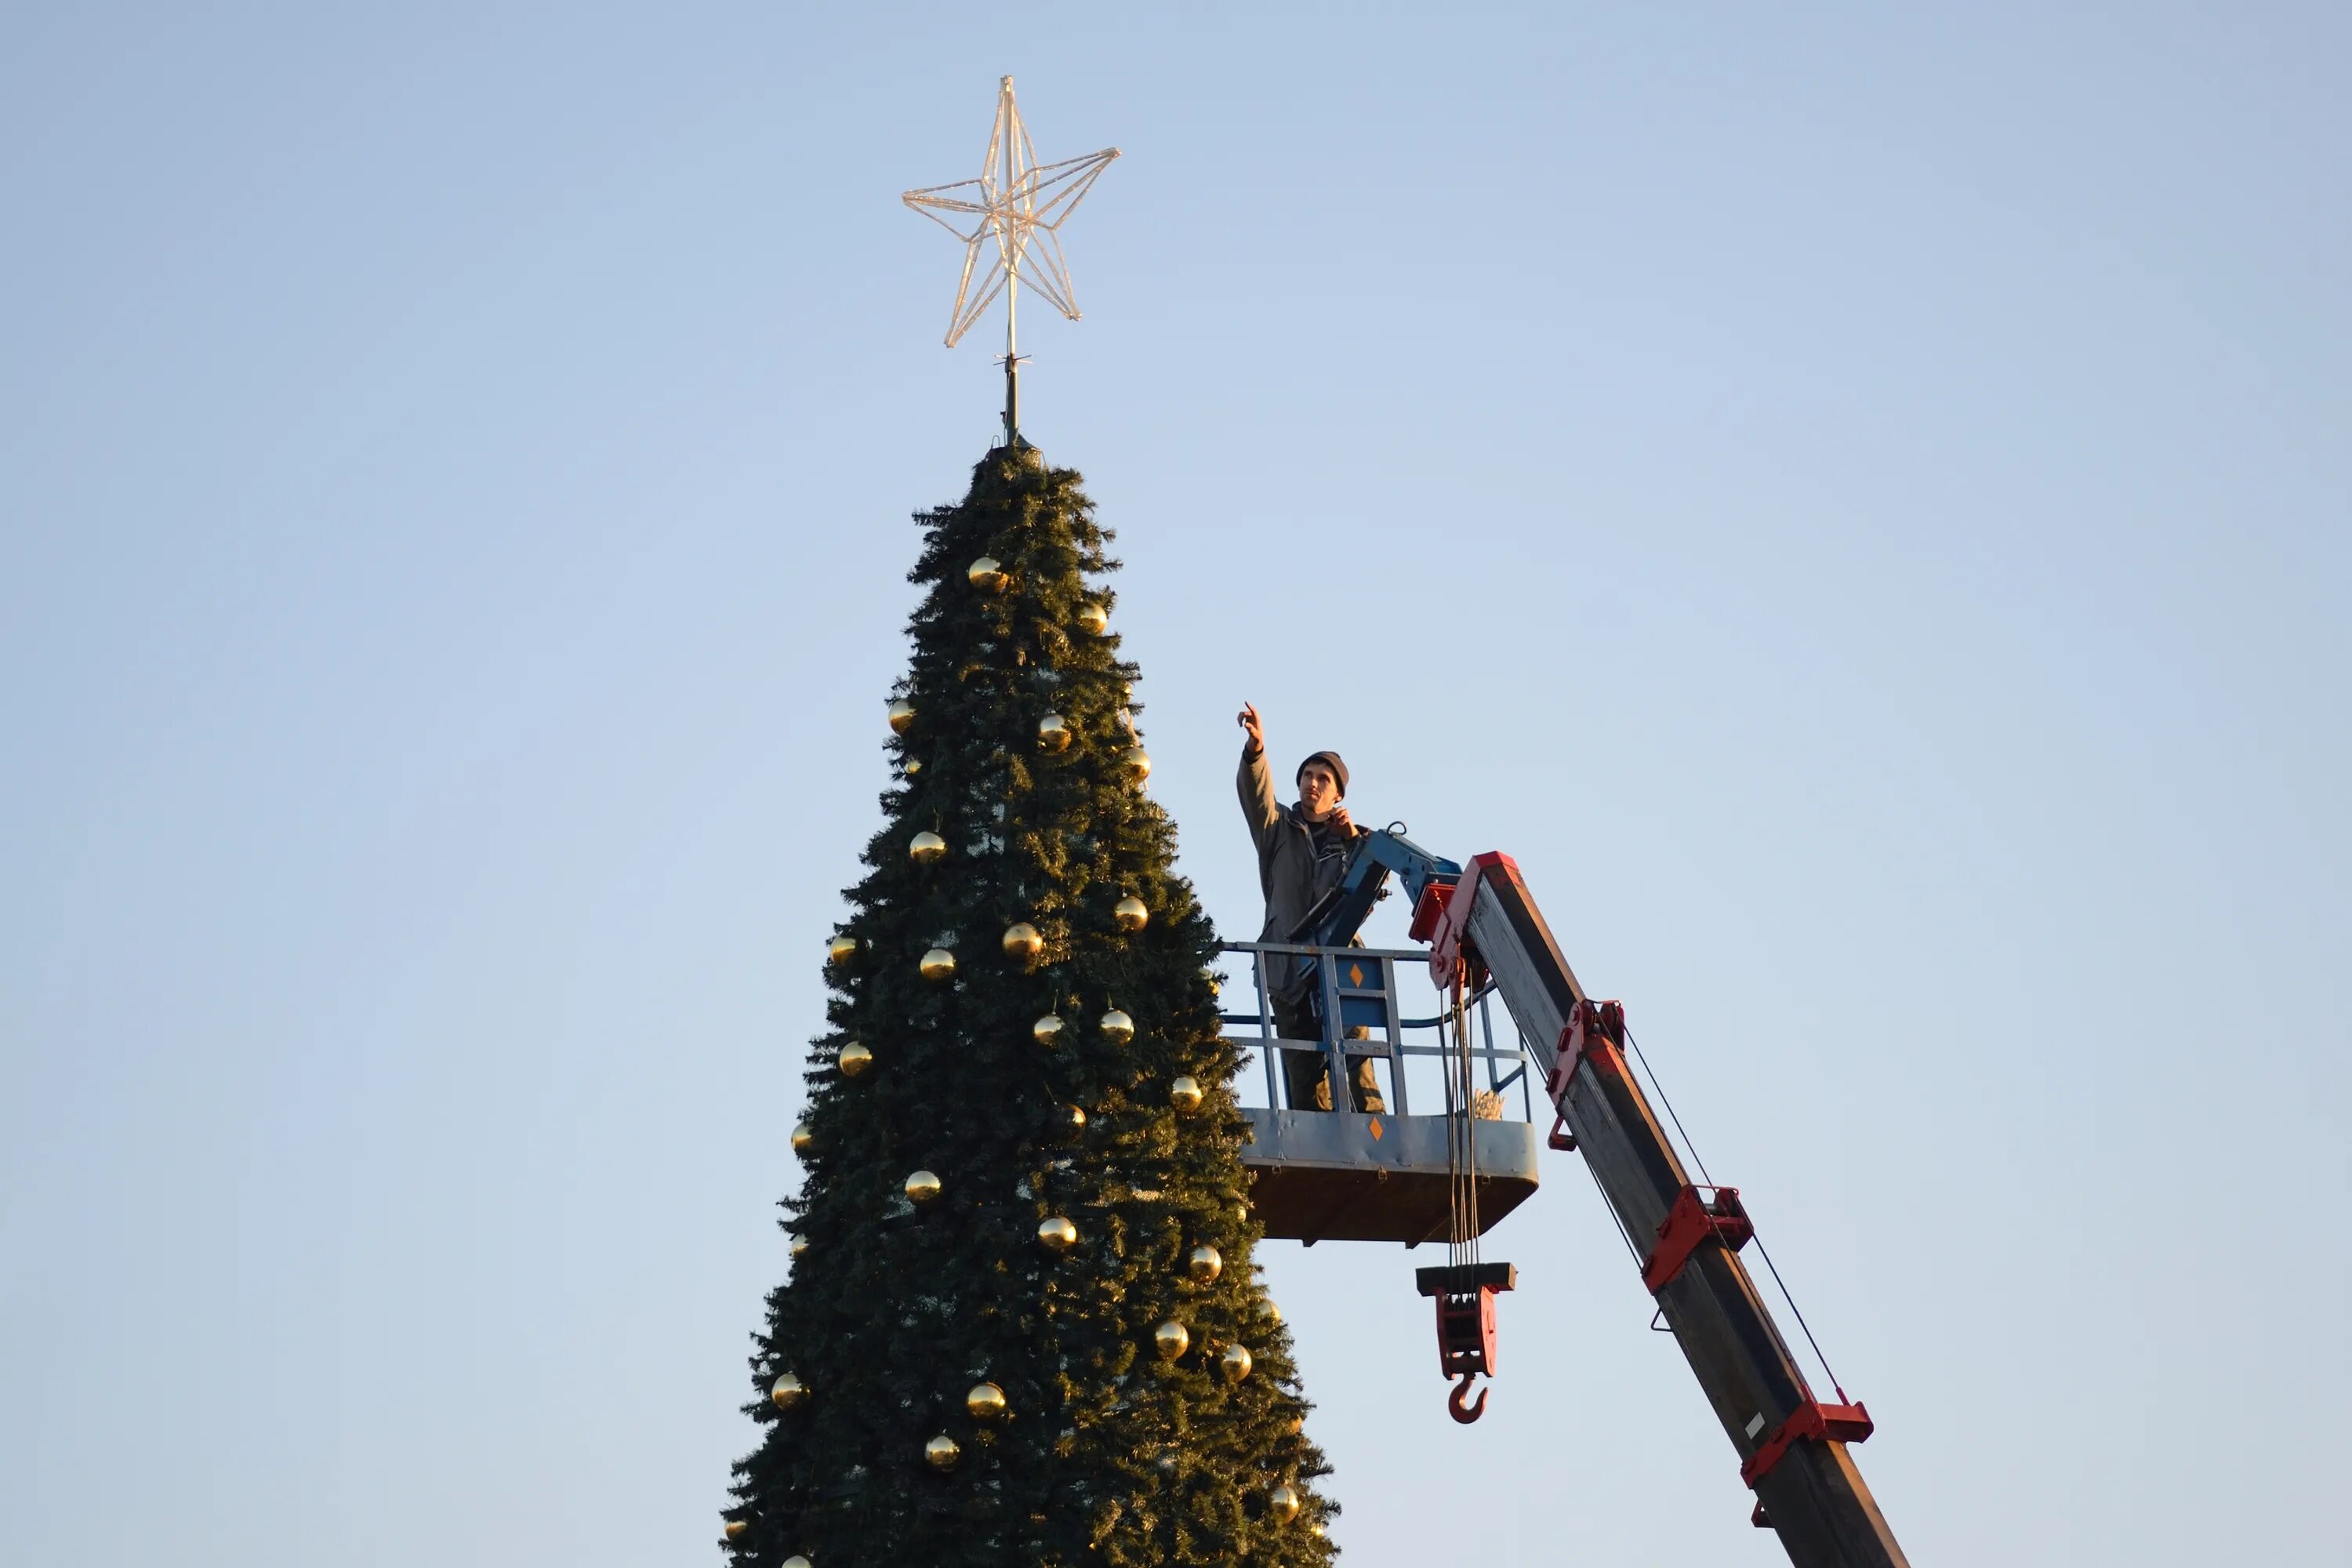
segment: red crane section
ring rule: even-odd
[[[1535,1044],[1554,1115],[1550,1146],[1580,1151],[1623,1232],[1642,1253],[1641,1276],[1741,1460],[1740,1478],[1758,1494],[1754,1522],[1775,1530],[1796,1568],[1906,1568],[1907,1562],[1848,1450],[1873,1430],[1863,1405],[1817,1397],[1739,1258],[1755,1231],[1737,1189],[1693,1182],[1627,1065],[1622,1006],[1587,998],[1512,860],[1499,853],[1476,857],[1453,883],[1402,868],[1417,896],[1412,935],[1432,943],[1432,973],[1450,986],[1458,970],[1473,992],[1489,976],[1524,1038]],[[1491,1339],[1470,1337],[1491,1364]]]

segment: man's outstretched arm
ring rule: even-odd
[[[1279,821],[1279,808],[1265,752],[1262,722],[1254,704],[1245,704],[1236,720],[1247,734],[1237,774],[1237,789],[1243,811],[1262,854],[1267,836]]]

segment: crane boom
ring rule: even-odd
[[[1392,871],[1414,900],[1413,938],[1432,943],[1432,970],[1445,981],[1460,963],[1490,977],[1523,1037],[1532,1045],[1556,1113],[1552,1146],[1579,1149],[1619,1225],[1643,1257],[1643,1278],[1742,1463],[1741,1477],[1758,1495],[1754,1522],[1774,1529],[1796,1568],[1906,1568],[1907,1562],[1848,1450],[1872,1430],[1864,1406],[1817,1398],[1738,1255],[1753,1233],[1736,1189],[1695,1185],[1625,1062],[1622,1008],[1589,999],[1569,966],[1513,860],[1500,853],[1477,856],[1465,869],[1430,855],[1396,834],[1373,834],[1355,860],[1346,886],[1323,911],[1314,940],[1346,942]]]

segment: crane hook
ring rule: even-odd
[[[1479,1389],[1475,1402],[1467,1402],[1466,1398],[1476,1374],[1466,1371],[1460,1374],[1460,1382],[1449,1394],[1447,1402],[1450,1415],[1456,1423],[1465,1425],[1475,1423],[1484,1413],[1490,1389]]]

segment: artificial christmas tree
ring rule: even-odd
[[[806,1174],[791,1199],[792,1278],[772,1295],[753,1367],[761,1442],[739,1466],[724,1547],[744,1568],[1003,1565],[1309,1564],[1329,1561],[1321,1457],[1309,1442],[1287,1334],[1258,1279],[1232,1080],[1239,1053],[1222,1037],[1211,970],[1215,938],[1187,882],[1173,872],[1173,826],[1147,795],[1132,666],[1119,659],[1104,575],[1116,568],[1078,479],[1014,437],[982,460],[962,502],[926,515],[909,672],[887,709],[896,775],[846,921],[825,955],[830,1026],[811,1049],[808,1115],[792,1139]]]

